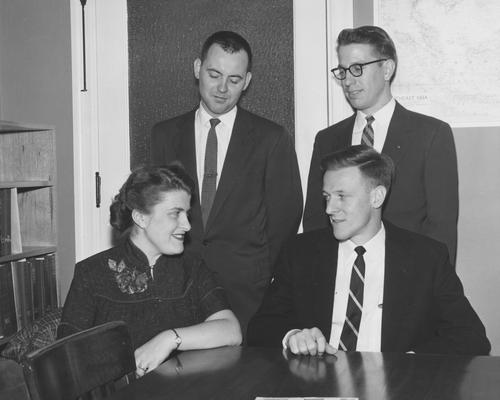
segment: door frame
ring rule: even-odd
[[[79,0],[71,0],[72,32],[74,138],[76,259],[80,260],[111,245],[111,229],[109,225],[109,204],[130,171],[129,107],[128,98],[128,57],[127,0],[88,0],[86,7],[87,92],[81,92],[83,79],[81,5]],[[353,24],[353,0],[328,1],[293,0],[294,43],[295,133],[295,143],[304,194],[307,187],[307,177],[314,139],[318,131],[352,113],[340,88],[328,71],[336,64],[335,39],[340,29]],[[99,172],[101,177],[101,207],[95,208],[95,172]]]
[[[87,91],[83,91],[82,9],[79,0],[71,0],[73,80],[74,150],[76,260],[80,260],[90,255],[107,248],[111,245],[111,228],[109,224],[109,207],[113,197],[130,172],[128,81],[127,0],[88,0],[85,9],[86,53]],[[101,177],[101,206],[96,208],[96,171]]]
[[[304,198],[306,194],[308,174],[315,136],[318,131],[347,117],[352,111],[347,102],[341,88],[330,73],[330,69],[337,65],[337,58],[335,48],[336,38],[341,29],[353,26],[353,0],[334,1],[324,0],[325,1],[294,0],[294,53],[295,123],[295,146],[298,160]]]

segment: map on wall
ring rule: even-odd
[[[395,42],[399,60],[397,73],[393,86],[394,97],[407,108],[442,119],[456,127],[481,126],[500,126],[500,1],[494,0],[374,0],[374,23],[386,30]]]

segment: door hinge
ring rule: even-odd
[[[96,191],[95,196],[96,204],[96,208],[99,208],[101,203],[101,178],[99,172],[95,172],[95,183]]]

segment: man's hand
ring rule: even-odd
[[[328,343],[321,331],[318,328],[314,327],[310,329],[304,329],[293,334],[288,339],[287,346],[293,354],[312,355],[321,355],[326,352],[328,354],[334,354],[338,351]]]

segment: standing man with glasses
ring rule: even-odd
[[[458,207],[458,178],[456,153],[451,127],[441,120],[407,110],[393,98],[390,88],[395,76],[398,61],[394,42],[384,30],[375,26],[363,26],[358,28],[341,30],[337,40],[337,52],[339,65],[331,71],[342,87],[346,98],[355,112],[352,116],[319,132],[316,137],[309,172],[307,194],[303,225],[305,232],[328,225],[324,212],[324,201],[321,194],[322,180],[319,161],[327,154],[357,144],[372,146],[378,151],[391,156],[395,165],[395,178],[382,215],[385,219],[403,228],[429,236],[446,244],[453,264],[456,254]]]
[[[298,166],[292,138],[282,126],[247,111],[236,104],[251,82],[252,53],[249,43],[239,34],[229,31],[219,31],[208,37],[202,47],[200,57],[194,61],[194,75],[198,82],[200,105],[190,112],[156,124],[152,129],[151,162],[160,165],[179,160],[196,183],[190,213],[191,230],[187,237],[186,251],[200,255],[207,267],[216,273],[228,296],[231,308],[238,318],[244,335],[249,318],[257,311],[273,273],[272,269],[282,244],[297,232],[302,212],[302,194]]]

